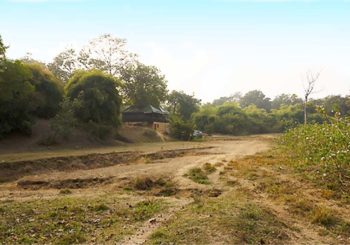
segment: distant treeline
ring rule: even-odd
[[[168,91],[166,78],[157,67],[143,64],[138,60],[137,55],[129,52],[125,47],[127,41],[107,35],[103,35],[91,41],[80,50],[67,49],[56,56],[51,63],[45,64],[27,56],[19,60],[11,60],[6,57],[7,46],[3,43],[0,35],[0,138],[14,132],[30,134],[32,126],[36,119],[49,119],[52,131],[51,140],[69,137],[71,130],[75,128],[80,128],[101,139],[111,135],[121,124],[121,112],[124,106],[133,105],[143,107],[150,105],[167,109],[170,113],[171,134],[177,138],[186,140],[190,139],[194,129],[199,129],[207,133],[242,134],[281,132],[290,127],[303,123],[303,100],[295,95],[282,94],[272,100],[268,98],[259,90],[250,91],[244,95],[236,94],[232,96],[219,98],[212,103],[202,104],[200,100],[181,91]],[[310,101],[306,106],[309,113],[309,122],[322,122],[322,118],[317,112],[317,106],[323,106],[330,116],[335,110],[347,116],[350,112],[350,97],[330,96],[323,99]]]
[[[223,97],[214,101],[213,103],[202,105],[199,111],[193,115],[195,125],[200,129],[206,132],[212,133],[235,134],[248,134],[263,133],[282,132],[289,128],[293,127],[304,122],[303,107],[303,100],[294,94],[283,94],[279,95],[272,100],[265,96],[260,90],[255,90],[247,93],[243,96],[239,93],[229,97]],[[334,115],[335,112],[339,112],[343,115],[350,115],[350,96],[343,97],[341,96],[329,96],[322,99],[310,100],[307,105],[308,119],[308,123],[322,123],[324,118],[319,112],[319,107],[323,107],[328,115]]]

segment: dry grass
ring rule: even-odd
[[[289,240],[286,226],[269,210],[256,204],[247,198],[243,192],[233,191],[214,199],[198,197],[194,203],[190,205],[180,212],[172,219],[152,234],[147,244],[166,244],[170,243],[177,244],[209,244],[214,243],[239,244],[277,243],[281,244]]]
[[[339,204],[338,208],[342,209],[345,204],[334,194],[334,191],[317,186],[302,175],[294,170],[290,165],[290,159],[287,158],[278,151],[275,150],[247,157],[240,160],[230,162],[229,167],[225,168],[225,175],[242,178],[251,182],[257,192],[267,194],[270,201],[285,208],[295,215],[300,219],[323,228],[336,236],[344,236],[346,237],[350,235],[350,217],[341,217],[346,214],[341,214],[329,205],[329,199],[334,199],[334,202]],[[228,179],[226,185],[234,186],[235,182],[231,182]],[[315,195],[309,195],[309,190]]]
[[[164,202],[154,199],[139,201],[122,198],[111,194],[95,198],[59,197],[49,200],[35,200],[27,202],[4,202],[0,203],[0,243],[5,244],[9,244],[38,243],[36,244],[53,243],[64,244],[97,242],[97,243],[118,241],[126,235],[133,233],[137,225],[150,218],[157,213],[166,209],[166,206]]]

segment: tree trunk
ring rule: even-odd
[[[304,103],[304,125],[308,124],[307,123],[307,102],[308,100],[306,96]]]

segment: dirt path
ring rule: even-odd
[[[139,145],[127,149],[127,158],[118,158],[118,155],[125,154],[103,150],[92,158],[86,160],[94,168],[88,168],[81,162],[68,171],[52,168],[45,169],[41,172],[36,173],[32,171],[14,181],[5,182],[0,184],[0,200],[5,200],[17,201],[56,198],[60,189],[68,189],[73,190],[69,197],[92,197],[98,193],[108,194],[123,190],[128,183],[136,178],[150,177],[157,178],[163,177],[175,183],[179,193],[186,193],[168,197],[151,196],[153,198],[163,199],[169,207],[166,212],[158,213],[153,217],[137,227],[133,234],[124,237],[119,244],[144,244],[154,231],[168,222],[181,210],[193,201],[190,191],[195,190],[201,193],[217,188],[225,194],[239,189],[244,191],[251,201],[272,211],[276,217],[290,229],[290,244],[335,244],[340,241],[330,235],[321,235],[319,227],[310,223],[306,223],[304,219],[290,213],[284,204],[275,201],[265,192],[257,189],[257,182],[246,177],[230,165],[230,161],[268,150],[271,146],[271,136],[257,136],[253,137],[214,137],[211,141],[196,143],[173,142],[169,143],[145,145]],[[192,168],[197,167],[201,168],[206,162],[216,166],[216,171],[208,176],[210,185],[199,184],[183,176]],[[260,174],[267,173],[274,178],[289,182],[296,187],[303,185],[297,179],[265,166],[256,167],[256,172]],[[346,208],[338,207],[336,202],[325,200],[325,204],[348,217],[350,213]],[[317,190],[308,185],[304,193],[307,198],[317,201],[322,201],[314,196]],[[226,172],[229,176],[230,180],[235,182],[235,186],[228,186],[222,179],[222,174]],[[35,167],[35,163],[43,160],[33,160],[31,167]],[[138,192],[126,193],[122,195],[134,195]],[[50,164],[50,159],[46,159],[44,164]],[[150,193],[140,193],[147,197]],[[105,166],[103,162],[109,163]]]
[[[112,190],[120,184],[120,180],[131,179],[140,176],[164,176],[174,178],[180,188],[196,188],[198,185],[182,176],[189,168],[202,165],[207,162],[216,162],[226,158],[230,159],[252,154],[268,149],[270,141],[262,136],[259,138],[249,138],[236,140],[236,138],[232,138],[232,141],[212,141],[200,143],[188,144],[184,147],[184,142],[172,142],[168,144],[166,143],[157,147],[153,143],[152,147],[146,144],[144,148],[137,146],[135,149],[135,154],[146,153],[152,155],[151,159],[147,158],[136,158],[127,163],[119,163],[115,165],[90,169],[86,169],[82,166],[83,169],[74,169],[67,171],[57,171],[49,169],[48,172],[25,176],[16,181],[0,184],[0,199],[12,198],[13,199],[25,197],[41,198],[47,196],[54,196],[57,191],[55,188],[45,188],[45,186],[38,186],[41,188],[29,188],[26,190],[22,188],[18,188],[18,182],[27,182],[68,183],[77,181],[83,179],[111,179],[108,184],[100,187],[105,191]],[[90,192],[95,192],[94,185],[91,185],[78,191],[77,194],[87,194]],[[180,151],[177,149],[192,149],[184,154],[175,154]],[[168,157],[162,155],[165,150],[170,153],[175,152]],[[99,158],[94,156],[94,161],[98,164]],[[128,151],[127,154],[132,156],[132,151]],[[50,161],[45,160],[45,164],[50,164]],[[161,155],[157,160],[157,154]],[[64,184],[59,187],[64,188]],[[112,157],[109,161],[113,161]],[[33,165],[35,167],[35,159]]]

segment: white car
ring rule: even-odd
[[[203,137],[203,132],[199,130],[194,130],[193,135],[193,137],[199,137],[199,138]]]

